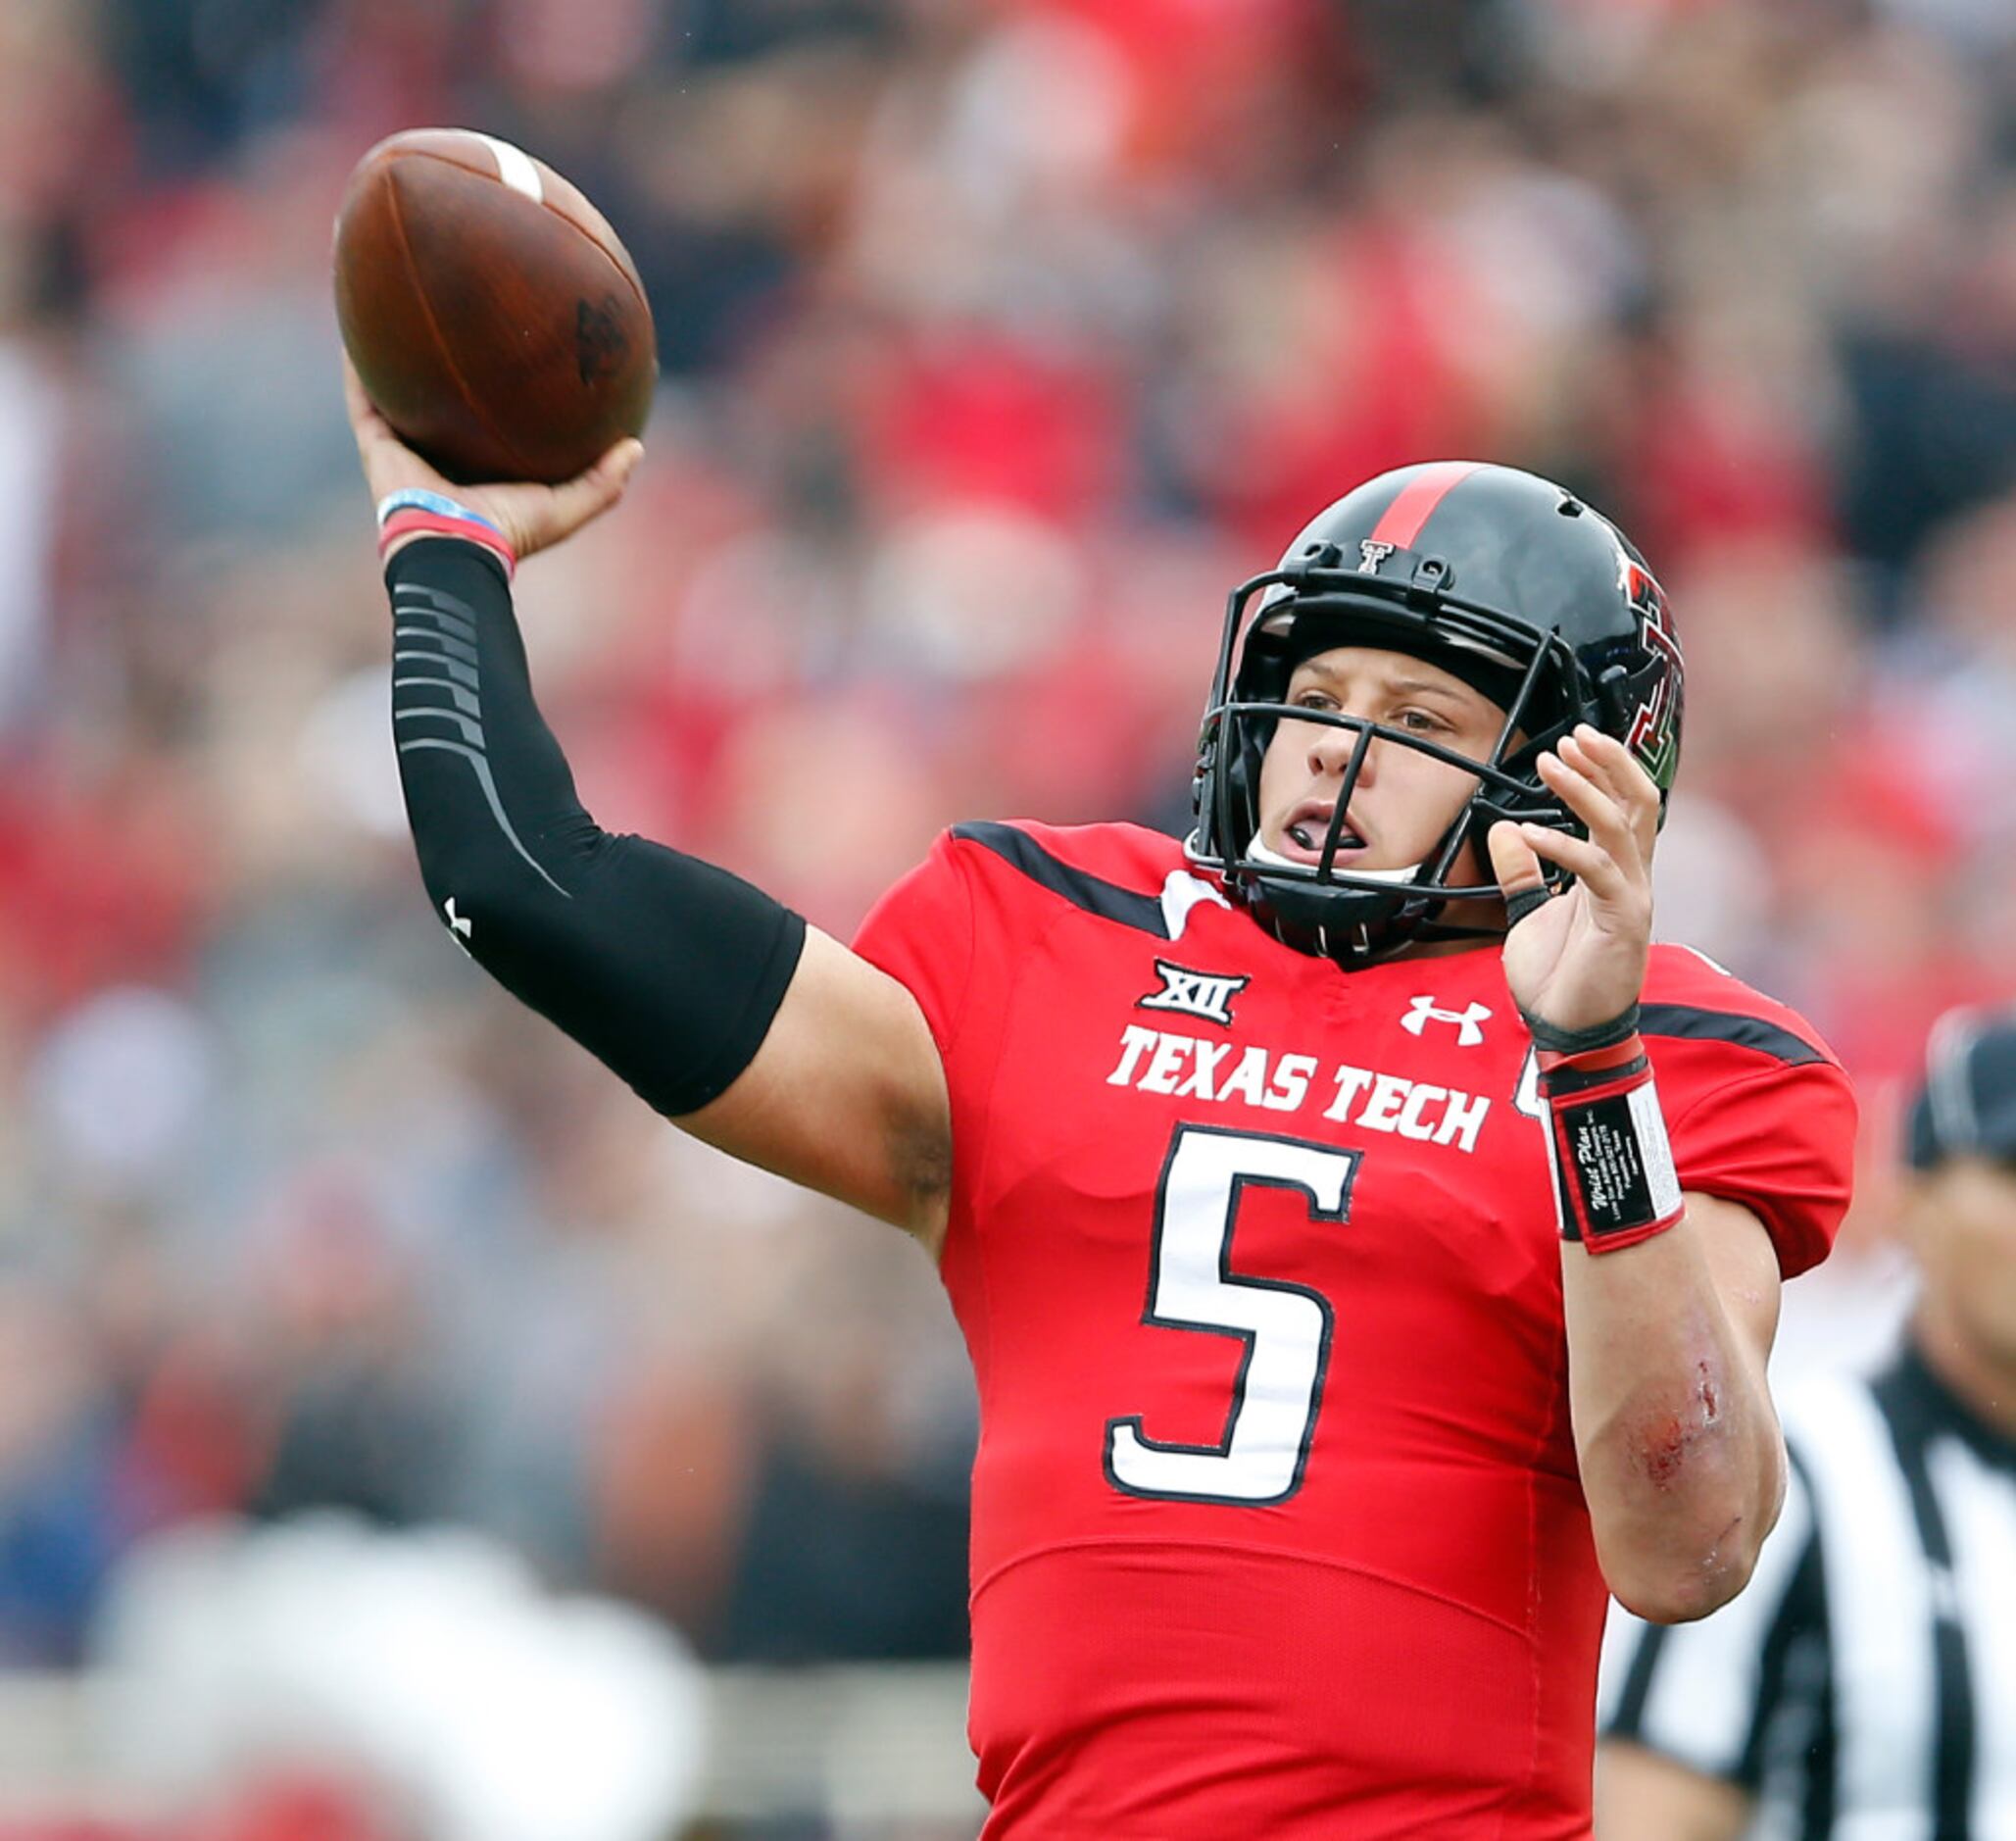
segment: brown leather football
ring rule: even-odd
[[[506,142],[469,130],[429,128],[394,134],[368,152],[351,174],[336,222],[333,263],[336,311],[344,342],[371,399],[402,437],[456,480],[564,480],[589,467],[616,438],[642,432],[657,374],[653,320],[635,265],[607,222],[581,192],[542,163]]]

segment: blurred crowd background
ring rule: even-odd
[[[1450,454],[1503,459],[1564,479],[1626,525],[1671,590],[1690,668],[1684,772],[1661,855],[1661,925],[1805,1011],[1847,1061],[1866,1105],[1865,1182],[1827,1308],[1802,1319],[1800,1359],[1843,1355],[1856,1287],[1893,1308],[1885,1215],[1895,1098],[1940,1009],[2016,992],[2016,9],[1991,0],[0,0],[0,1668],[74,1666],[123,1556],[148,1534],[213,1516],[342,1507],[394,1528],[456,1518],[499,1537],[545,1580],[633,1601],[717,1661],[959,1654],[971,1385],[928,1265],[898,1237],[694,1147],[449,949],[410,859],[388,737],[386,616],[340,401],[328,285],[329,227],[347,170],[380,135],[418,124],[468,124],[518,141],[583,186],[628,242],[657,311],[664,376],[645,468],[620,514],[519,576],[541,696],[596,815],[732,866],[843,935],[947,821],[989,815],[1185,824],[1192,747],[1225,594],[1344,487],[1384,467]]]

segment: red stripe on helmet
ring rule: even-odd
[[[1384,512],[1369,540],[1402,549],[1410,549],[1435,509],[1454,486],[1481,469],[1482,463],[1451,462],[1426,465],[1409,480]]]

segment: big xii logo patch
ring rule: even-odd
[[[1229,1027],[1232,1023],[1231,1001],[1251,980],[1247,975],[1214,974],[1197,971],[1158,959],[1154,963],[1163,988],[1137,999],[1137,1008],[1176,1012],[1199,1017]]]

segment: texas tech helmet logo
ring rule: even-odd
[[[1623,739],[1661,789],[1671,785],[1677,761],[1684,695],[1684,662],[1662,589],[1650,573],[1633,562],[1627,565],[1627,589],[1639,622],[1641,641],[1647,653],[1663,659],[1665,668],[1654,675],[1647,697],[1637,706]]]
[[[1229,1027],[1232,1023],[1231,1001],[1250,981],[1249,976],[1204,973],[1157,959],[1155,964],[1162,987],[1138,999],[1136,1008],[1174,1011],[1199,1017]]]

